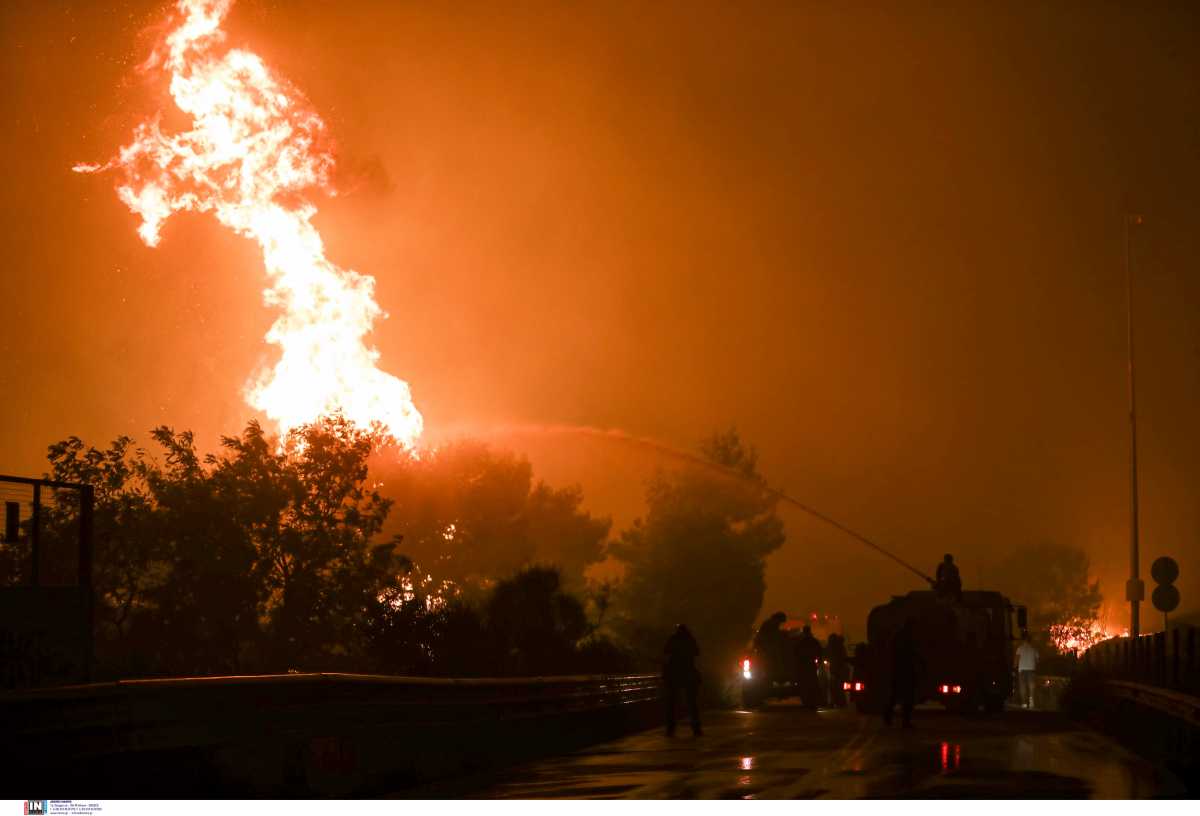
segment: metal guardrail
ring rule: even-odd
[[[0,693],[0,727],[5,735],[0,760],[11,774],[124,795],[144,795],[148,785],[171,795],[209,790],[275,795],[304,791],[334,794],[386,789],[398,779],[419,782],[509,762],[645,727],[661,716],[661,687],[658,675],[453,679],[324,673],[133,680]]]
[[[1096,671],[1085,671],[1073,679],[1071,708],[1078,715],[1082,715],[1092,725],[1116,737],[1124,747],[1137,751],[1179,779],[1193,795],[1200,791],[1200,697],[1189,693],[1133,681],[1105,678]]]
[[[1113,638],[1094,645],[1083,654],[1082,661],[1087,669],[1106,679],[1117,680],[1200,695],[1200,636],[1196,627],[1179,627],[1167,632],[1161,632],[1134,638]]]
[[[1200,698],[1184,693],[1126,681],[1109,680],[1104,685],[1106,695],[1152,709],[1195,727],[1200,727]]]
[[[660,697],[660,679],[657,675],[508,678],[426,678],[328,673],[128,680],[0,694],[0,724],[7,738],[28,748],[31,742],[53,742],[57,751],[83,755],[116,751],[211,746],[239,740],[251,734],[363,728],[532,717],[595,710],[655,701]]]
[[[1134,638],[1114,638],[1092,646],[1082,657],[1080,670],[1072,681],[1074,707],[1103,729],[1117,735],[1123,744],[1145,754],[1178,776],[1192,792],[1200,790],[1200,656],[1197,651],[1197,628],[1187,627]]]

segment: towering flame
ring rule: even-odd
[[[273,74],[255,53],[220,47],[225,35],[220,27],[234,0],[176,0],[179,21],[143,67],[169,76],[169,89],[177,107],[192,118],[192,130],[172,135],[162,132],[158,116],[137,126],[132,142],[107,164],[77,164],[75,172],[120,171],[119,198],[143,221],[137,231],[148,246],[158,245],[162,225],[172,213],[182,210],[210,212],[223,224],[260,244],[270,284],[264,300],[282,312],[265,337],[282,352],[273,369],[259,373],[246,387],[245,399],[286,431],[325,414],[339,412],[360,425],[382,424],[400,443],[410,447],[422,433],[422,417],[413,404],[407,383],[376,368],[378,352],[363,341],[381,311],[373,298],[374,278],[338,267],[326,259],[321,237],[311,222],[317,208],[304,196],[308,190],[328,188],[335,159],[323,143],[324,123],[290,84]]]

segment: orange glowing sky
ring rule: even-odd
[[[930,568],[945,550],[958,552],[967,584],[987,583],[979,566],[1014,543],[1061,541],[1087,548],[1109,599],[1119,599],[1127,563],[1127,471],[1121,209],[1134,206],[1148,216],[1137,243],[1144,571],[1156,554],[1176,554],[1185,610],[1200,599],[1200,321],[1200,11],[1188,3],[990,9],[968,2],[899,10],[895,3],[858,3],[853,15],[828,4],[526,3],[417,4],[239,0],[228,20],[229,44],[255,52],[306,96],[336,146],[335,197],[314,200],[328,261],[375,277],[375,300],[388,315],[365,340],[380,351],[379,368],[408,382],[431,436],[459,427],[528,422],[620,427],[685,448],[711,429],[734,423],[760,448],[763,471],[777,485]],[[0,358],[6,395],[0,407],[0,471],[40,473],[46,444],[73,433],[95,442],[169,423],[213,442],[254,415],[242,399],[249,375],[273,364],[279,351],[262,340],[279,313],[261,301],[269,281],[258,246],[204,214],[173,215],[154,250],[144,246],[109,177],[71,174],[75,162],[107,160],[156,109],[172,134],[191,127],[165,89],[134,70],[162,32],[162,2],[14,2],[0,5],[5,117],[0,144],[11,162],[3,189],[5,270],[0,281]],[[873,603],[914,586],[906,573],[831,531],[789,513],[789,545],[770,562],[767,606],[861,616]],[[552,481],[582,481],[594,507],[626,520],[638,510],[638,482],[655,463],[601,443],[511,437]]]

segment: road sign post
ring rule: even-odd
[[[1131,609],[1130,635],[1135,638],[1140,634],[1139,606],[1144,596],[1144,587],[1140,579],[1138,476],[1136,428],[1135,371],[1134,367],[1133,284],[1131,257],[1131,227],[1143,224],[1143,217],[1138,214],[1127,213],[1125,217],[1125,269],[1127,281],[1128,385],[1130,437],[1130,574],[1126,592]]]

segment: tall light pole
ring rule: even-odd
[[[1144,585],[1139,576],[1138,470],[1137,465],[1133,311],[1133,286],[1131,262],[1131,227],[1143,224],[1142,215],[1126,213],[1125,218],[1125,267],[1127,282],[1128,376],[1130,434],[1130,577],[1126,587],[1127,598],[1131,604],[1130,637],[1136,637],[1140,634],[1139,604],[1144,598]]]

